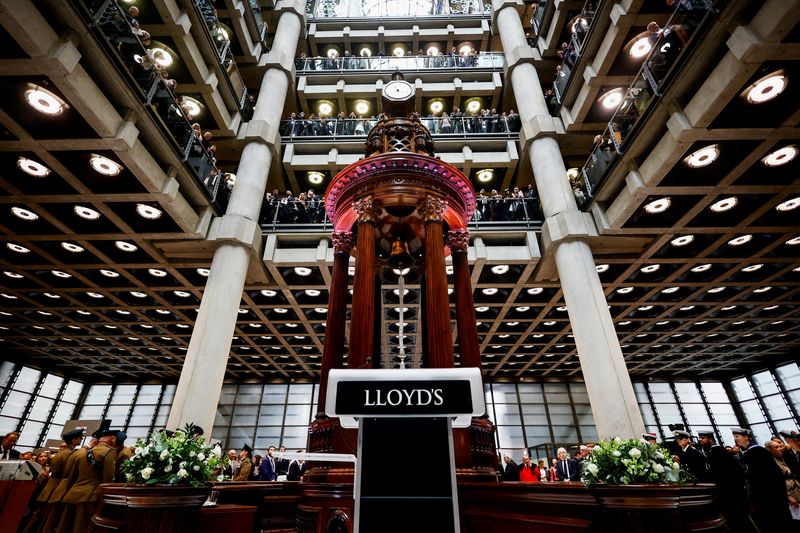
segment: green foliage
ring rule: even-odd
[[[201,487],[214,479],[221,481],[222,476],[214,476],[216,470],[222,471],[228,462],[228,457],[223,455],[219,445],[209,446],[201,436],[196,435],[194,425],[190,423],[170,436],[165,430],[151,433],[146,442],[138,438],[134,447],[134,455],[120,467],[126,475],[128,483],[149,484],[189,484],[193,487]]]
[[[657,445],[634,439],[624,440],[616,438],[599,442],[587,459],[581,463],[582,480],[587,486],[600,483],[620,485],[637,484],[655,484],[678,483],[687,480],[678,463],[674,462],[666,449]]]

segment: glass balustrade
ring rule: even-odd
[[[569,22],[570,37],[568,42],[561,43],[557,53],[563,62],[557,67],[553,84],[553,92],[558,105],[562,102],[569,82],[576,65],[580,57],[583,45],[590,30],[594,17],[594,11],[593,2],[587,0],[580,13]],[[551,114],[558,110],[556,105],[555,109],[551,109]]]
[[[548,4],[548,0],[537,0],[534,4],[534,11],[533,15],[531,19],[531,24],[534,34],[538,36],[541,35],[542,25]]]
[[[505,64],[504,54],[500,53],[493,53],[481,52],[476,54],[462,55],[418,55],[359,57],[347,55],[341,56],[334,54],[328,57],[300,57],[295,60],[295,65],[298,73],[325,72],[338,72],[352,70],[386,71],[391,72],[399,69],[404,72],[419,70],[448,68],[457,70],[468,69],[502,69]]]
[[[447,16],[484,15],[491,14],[491,2],[478,0],[316,0],[307,2],[307,12],[310,18],[322,19],[327,18],[384,17],[402,17]]]
[[[246,0],[242,3],[245,5],[245,9],[250,13],[254,21],[258,35],[260,40],[263,41],[266,35],[267,25],[263,18],[261,7],[258,0]]]
[[[519,117],[516,113],[512,115],[488,115],[460,117],[422,117],[421,121],[429,130],[432,134],[437,136],[494,135],[516,136],[521,126]],[[283,121],[281,127],[281,136],[294,138],[328,136],[339,137],[365,137],[377,122],[377,118],[308,118],[299,117]]]

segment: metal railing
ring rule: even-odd
[[[542,24],[544,19],[545,14],[547,9],[549,0],[537,0],[535,3],[535,11],[531,19],[531,24],[533,32],[537,37],[541,35]]]
[[[263,202],[259,222],[263,231],[329,231],[332,227],[324,208],[324,198],[320,195],[300,201],[297,197],[275,196],[268,193]],[[508,229],[537,228],[541,226],[543,217],[538,197],[534,193],[532,196],[518,197],[496,195],[492,196],[478,196],[475,213],[467,226],[473,229]]]
[[[300,57],[295,60],[295,65],[298,73],[322,72],[339,73],[344,71],[357,70],[383,71],[392,72],[398,69],[404,72],[419,70],[439,69],[444,68],[459,70],[464,69],[502,69],[505,64],[504,53],[480,52],[476,54],[460,55],[443,54],[434,56],[424,55],[359,57],[346,55],[334,57]]]
[[[484,115],[453,117],[422,117],[421,121],[429,130],[432,135],[470,136],[484,135],[516,137],[521,125],[519,117],[516,113],[512,115]],[[325,136],[342,137],[365,137],[377,122],[377,118],[308,118],[299,117],[282,121],[281,130],[282,137],[296,138]]]
[[[376,17],[385,18],[411,18],[431,16],[479,16],[491,14],[492,10],[491,2],[487,0],[420,0],[416,1],[376,0],[365,2],[361,0],[308,0],[306,7],[308,19],[349,18]]]
[[[569,42],[562,43],[561,48],[558,52],[559,56],[562,57],[562,64],[557,68],[553,85],[553,89],[556,99],[559,104],[562,102],[568,84],[571,79],[573,70],[579,59],[582,52],[583,46],[590,31],[594,20],[595,11],[594,4],[596,3],[591,0],[587,0],[584,5],[579,15],[573,19],[570,34]]]
[[[256,32],[259,37],[259,41],[263,43],[266,35],[267,25],[263,18],[261,6],[257,0],[244,0],[243,3],[247,12],[249,12],[255,25]]]
[[[712,0],[685,0],[678,3],[664,28],[653,34],[649,52],[644,56],[642,66],[629,87],[624,90],[623,96],[602,134],[598,135],[593,145],[590,156],[577,175],[571,177],[573,191],[580,207],[587,205],[596,194],[603,181],[618,158],[626,149],[630,139],[638,130],[656,102],[660,99],[666,86],[675,78],[686,59],[688,52],[702,35],[716,11]]]

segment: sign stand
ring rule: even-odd
[[[482,385],[479,369],[335,370],[330,371],[326,412],[330,416],[339,416],[342,427],[359,427],[359,437],[354,490],[355,506],[354,531],[392,533],[443,533],[460,531],[452,427],[468,427],[472,417],[482,415],[485,410]],[[424,450],[424,455],[418,455],[418,450]]]

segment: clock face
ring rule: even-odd
[[[386,84],[383,89],[383,96],[389,100],[398,101],[407,100],[414,94],[415,90],[413,86],[407,82],[400,80],[395,80]]]

